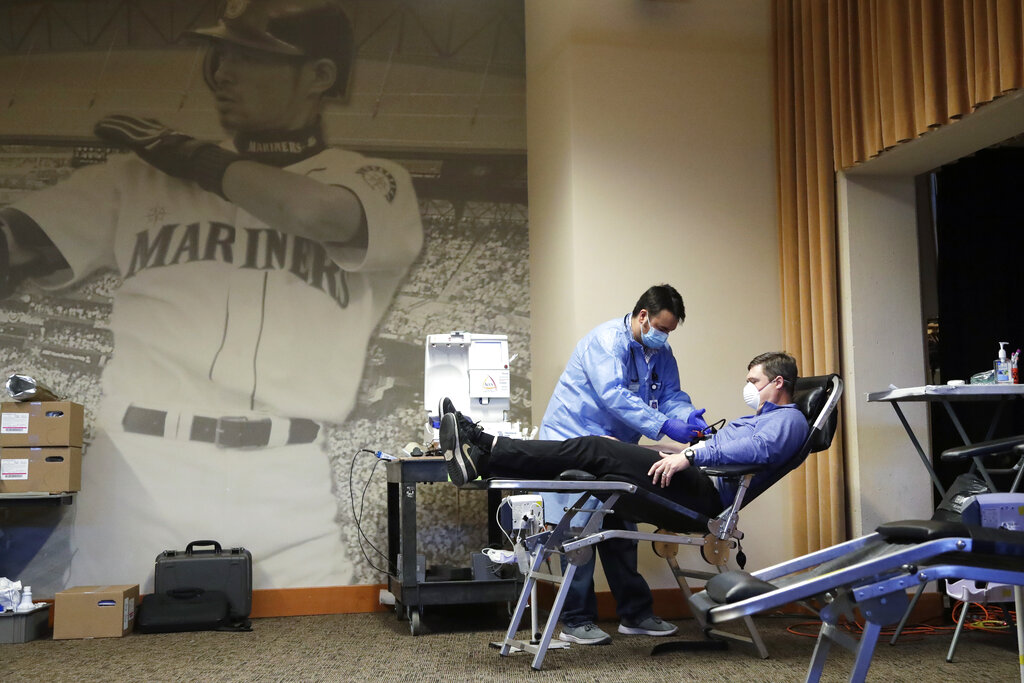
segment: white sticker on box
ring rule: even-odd
[[[134,597],[130,597],[125,600],[124,605],[123,623],[122,630],[127,630],[134,620],[135,602]]]
[[[4,413],[0,414],[0,433],[5,434],[27,434],[29,425],[29,413],[22,413]]]
[[[0,460],[0,480],[28,480],[28,467],[29,459],[25,458],[9,458]]]

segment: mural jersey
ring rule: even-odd
[[[117,155],[104,164],[83,168],[55,187],[28,196],[14,206],[41,226],[71,267],[40,283],[48,287],[66,286],[101,268],[116,268],[124,282],[115,293],[110,325],[114,333],[114,354],[102,372],[103,397],[97,418],[97,438],[85,449],[82,490],[75,500],[68,584],[141,583],[144,592],[151,590],[155,555],[203,537],[251,550],[254,588],[339,585],[351,582],[354,558],[347,555],[336,520],[338,505],[320,423],[343,421],[354,404],[370,337],[424,241],[417,202],[408,174],[399,165],[331,147],[286,169],[318,181],[351,189],[363,205],[367,230],[366,244],[328,247],[265,224],[231,203],[190,183],[166,175],[133,156]],[[251,423],[269,424],[265,434]]]
[[[133,402],[158,409],[187,399],[191,407],[235,415],[255,412],[328,421],[342,421],[353,405],[369,339],[407,269],[422,247],[422,232],[416,198],[406,170],[395,164],[332,147],[287,169],[324,183],[344,186],[357,194],[366,215],[368,242],[363,248],[327,247],[266,225],[231,203],[188,182],[169,177],[133,156],[115,157],[105,164],[84,168],[53,189],[32,194],[15,206],[41,226],[72,268],[43,284],[63,287],[102,267],[114,267],[125,281],[116,295],[111,321],[116,351],[102,378],[105,395],[120,394],[130,387]]]

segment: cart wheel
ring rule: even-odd
[[[421,632],[421,616],[419,611],[410,611],[409,614],[410,631],[412,636],[418,636]]]

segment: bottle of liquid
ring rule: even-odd
[[[1018,371],[1018,360],[1020,353],[1020,348],[1011,355],[1010,365],[1011,363],[1011,381],[1015,384],[1019,384],[1020,382]]]
[[[20,603],[18,605],[16,611],[21,612],[31,611],[34,607],[32,599],[32,590],[30,586],[25,586],[22,592]]]
[[[1009,342],[998,342],[1000,346],[997,359],[993,362],[994,378],[995,383],[1010,383],[1012,380],[1010,364],[1007,358],[1005,346]]]

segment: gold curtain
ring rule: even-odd
[[[822,2],[776,1],[773,17],[776,55],[776,90],[777,179],[784,345],[797,359],[802,376],[822,374],[839,371],[834,205],[834,185],[830,98],[820,94],[829,92],[827,8]],[[845,537],[845,503],[841,439],[836,438],[831,449],[812,456],[789,477],[793,500],[792,525],[795,551],[800,554],[836,543]]]
[[[773,0],[772,27],[774,36],[778,214],[784,342],[797,359],[804,376],[839,371],[834,170],[845,169],[962,116],[1003,93],[1024,87],[1024,0]],[[801,554],[845,539],[845,495],[843,457],[839,438],[830,450],[812,457],[792,477],[794,549]]]
[[[945,125],[1006,92],[1022,87],[1024,72],[1024,2],[1020,0],[828,0],[831,119],[837,169],[845,169],[941,125]]]

